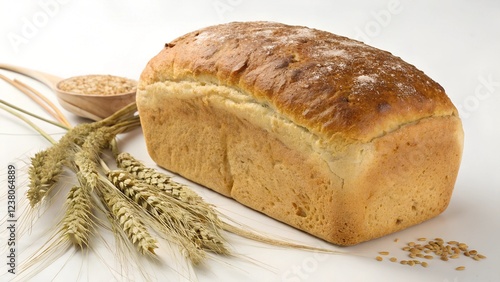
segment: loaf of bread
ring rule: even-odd
[[[422,222],[438,215],[448,206],[460,165],[463,143],[463,130],[457,111],[441,86],[413,66],[388,52],[368,46],[360,42],[315,29],[269,22],[235,22],[204,28],[185,35],[167,44],[161,52],[149,61],[140,78],[137,95],[137,103],[149,154],[158,165],[278,220],[330,242],[340,245],[352,245],[388,234]]]

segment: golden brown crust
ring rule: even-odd
[[[188,34],[168,44],[145,68],[138,87],[137,102],[149,154],[159,165],[292,226],[339,245],[351,245],[385,235],[421,222],[440,214],[448,205],[460,164],[463,142],[462,125],[455,108],[440,86],[415,68],[390,54],[351,40],[321,31],[266,22],[250,22],[214,26]]]
[[[289,26],[277,23],[263,22],[244,22],[213,26],[189,33],[167,44],[160,54],[151,60],[141,78],[143,84],[166,80],[203,80],[237,88],[252,94],[256,99],[288,117],[298,124],[325,138],[338,137],[366,141],[392,130],[403,124],[431,116],[456,115],[456,110],[439,85],[413,66],[388,53],[353,40],[326,32],[299,26]]]

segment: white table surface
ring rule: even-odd
[[[85,74],[102,73],[137,78],[148,60],[161,50],[164,44],[187,32],[210,25],[232,21],[265,20],[308,26],[359,39],[371,45],[391,52],[416,66],[442,85],[461,113],[465,132],[465,146],[462,164],[450,206],[444,213],[436,218],[403,231],[349,248],[338,248],[250,210],[209,190],[193,185],[194,189],[223,212],[255,229],[315,246],[337,249],[362,255],[329,256],[268,246],[231,236],[230,241],[239,258],[226,259],[215,257],[188,279],[203,281],[490,281],[500,281],[500,137],[500,1],[411,1],[407,0],[369,1],[259,1],[241,0],[175,1],[146,0],[106,1],[41,0],[37,1],[0,1],[0,63],[7,63],[42,71],[62,77]],[[36,271],[38,281],[73,281],[78,279],[86,281],[140,280],[141,276],[135,266],[130,266],[124,278],[109,270],[118,265],[112,238],[108,238],[111,246],[99,245],[94,247],[100,258],[92,253],[85,255],[68,253],[50,264],[44,271]],[[0,209],[1,229],[5,231],[7,164],[15,164],[18,168],[18,184],[22,190],[27,184],[26,168],[31,155],[50,145],[29,127],[4,111],[0,111],[1,165],[0,179],[3,198]],[[464,258],[447,262],[432,260],[428,268],[405,266],[387,261],[379,262],[374,259],[378,251],[389,251],[400,258],[405,258],[401,248],[404,242],[412,241],[419,237],[438,237],[465,242],[488,257],[479,262]],[[18,247],[17,264],[43,242],[39,233],[52,224],[53,214],[42,215],[31,235],[16,238]],[[160,266],[141,266],[152,278],[161,281],[183,281],[181,273],[187,272],[181,262]],[[123,148],[153,167],[139,129],[121,138]],[[0,98],[47,117],[41,109],[6,83],[0,80]],[[17,276],[7,273],[7,234],[2,232],[0,264],[0,280],[9,280]],[[37,82],[0,70],[3,75],[23,79],[55,101],[53,93]],[[64,133],[61,129],[41,123],[37,123],[56,139]],[[73,123],[83,121],[66,112]],[[465,271],[453,270],[458,265],[467,266]],[[19,191],[17,199],[21,202],[24,195]],[[399,237],[399,243],[392,242]]]

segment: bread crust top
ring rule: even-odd
[[[293,121],[294,123],[327,140],[340,138],[349,143],[353,141],[366,142],[395,130],[401,126],[427,117],[457,115],[457,111],[441,86],[415,67],[392,54],[351,39],[327,32],[301,26],[292,26],[271,22],[234,22],[205,28],[189,33],[166,44],[164,49],[149,62],[141,76],[139,89],[144,89],[147,85],[164,81],[196,81],[219,84],[240,90],[260,103]]]

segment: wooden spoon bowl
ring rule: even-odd
[[[56,94],[58,101],[63,108],[72,113],[81,117],[88,118],[95,121],[108,117],[120,109],[135,101],[136,91],[129,91],[126,93],[120,93],[109,95],[88,94],[76,93],[69,91],[64,91],[59,88],[61,83],[72,78],[63,79],[53,75],[25,68],[4,64],[0,64],[0,69],[4,69],[22,74],[37,80],[41,82],[53,90]]]
[[[60,105],[68,111],[76,115],[97,121],[105,118],[111,115],[127,105],[135,101],[135,92],[105,96],[95,95],[77,94],[55,90]]]
[[[121,93],[103,94],[88,94],[94,92],[82,93],[70,90],[68,91],[62,90],[64,83],[78,77],[74,77],[59,81],[56,85],[55,91],[59,102],[63,108],[77,115],[87,117],[94,120],[106,118],[127,105],[135,101],[135,88],[131,91],[129,90]],[[130,82],[136,83],[136,82],[128,79],[107,75],[91,75],[87,76],[81,76],[80,78],[98,77],[102,80],[110,79],[118,79]]]

